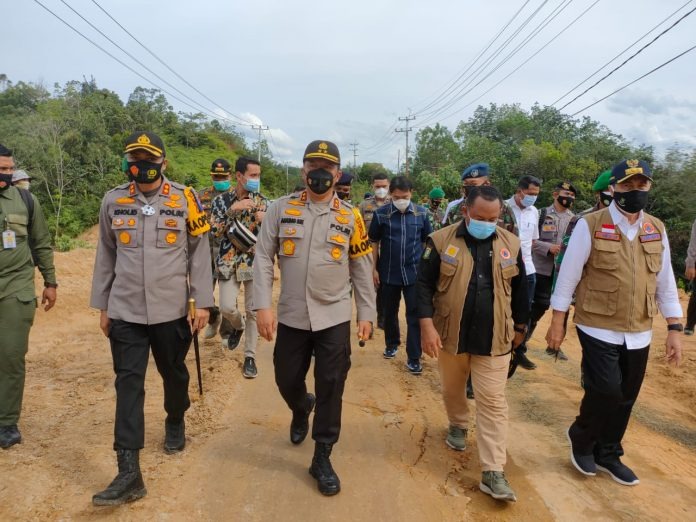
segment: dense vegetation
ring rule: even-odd
[[[241,133],[231,126],[200,114],[175,113],[163,94],[155,89],[136,88],[125,103],[114,92],[99,88],[93,79],[55,87],[52,93],[39,84],[0,82],[0,143],[14,149],[16,162],[37,179],[32,189],[42,202],[58,247],[69,247],[72,238],[96,222],[100,201],[105,191],[126,180],[120,170],[123,141],[133,130],[150,130],[162,135],[167,148],[169,162],[168,177],[199,188],[210,185],[209,166],[215,157],[224,157],[232,162],[240,155],[255,155]],[[438,124],[419,130],[412,165],[412,175],[418,198],[424,198],[433,186],[442,186],[449,198],[458,198],[461,170],[473,162],[484,161],[491,164],[493,183],[509,198],[520,175],[529,173],[540,177],[544,183],[539,205],[550,204],[552,187],[560,180],[570,180],[581,190],[576,207],[581,210],[594,204],[591,186],[598,173],[624,158],[633,157],[644,159],[654,166],[656,181],[649,210],[666,222],[672,244],[675,269],[681,275],[691,226],[696,214],[693,195],[688,188],[696,186],[696,151],[685,151],[675,147],[659,160],[651,146],[635,146],[597,122],[587,118],[577,120],[548,107],[533,106],[528,112],[517,105],[493,105],[478,108],[468,120],[461,122],[453,131]],[[274,160],[267,145],[262,143],[263,191],[274,198],[293,189],[299,179],[299,170],[290,166],[287,178],[285,166]],[[357,166],[353,200],[360,200],[369,187],[369,178],[376,172],[390,172],[378,163],[365,163]]]

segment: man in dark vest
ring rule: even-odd
[[[583,475],[594,476],[597,470],[608,473],[616,482],[625,485],[637,485],[639,480],[635,473],[619,459],[624,453],[621,443],[645,374],[652,337],[653,318],[660,312],[668,322],[668,336],[665,344],[667,360],[678,365],[681,359],[680,320],[682,313],[670,257],[670,250],[664,223],[643,211],[652,185],[652,173],[647,163],[640,160],[625,160],[613,167],[611,182],[614,187],[614,200],[609,207],[587,215],[577,223],[570,240],[551,301],[553,317],[547,336],[548,346],[558,351],[565,336],[564,317],[576,293],[575,321],[582,350],[582,365],[584,394],[578,415],[567,433],[571,448],[571,462]]]

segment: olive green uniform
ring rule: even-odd
[[[0,191],[0,225],[3,230],[12,230],[16,238],[16,248],[4,248],[0,241],[0,426],[8,426],[17,424],[21,409],[25,377],[25,356],[27,352],[29,331],[32,325],[37,304],[34,283],[34,264],[32,253],[46,283],[56,284],[56,280],[50,236],[40,205],[34,196],[34,207],[32,219],[18,189],[14,187]],[[29,243],[31,237],[31,249]]]

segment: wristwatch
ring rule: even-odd
[[[683,332],[684,329],[682,324],[680,323],[677,323],[673,324],[669,324],[667,328],[669,330],[667,331],[672,331]]]
[[[514,331],[520,333],[526,333],[528,327],[524,326],[520,328],[516,326],[513,326]]]
[[[57,288],[58,286],[58,284],[56,283],[52,283],[44,282],[44,287],[49,288]]]

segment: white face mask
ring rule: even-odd
[[[408,208],[410,203],[410,199],[394,199],[396,200],[392,200],[392,202],[397,209],[401,212],[405,212]]]
[[[25,181],[20,181],[15,184],[16,187],[24,189],[29,190],[30,186],[30,182],[27,180],[23,180]]]
[[[379,199],[384,199],[388,194],[388,190],[387,188],[379,187],[381,188],[376,188],[374,192],[375,196]]]

